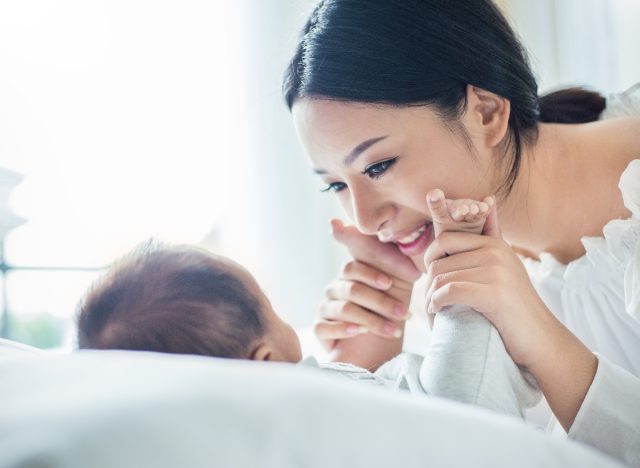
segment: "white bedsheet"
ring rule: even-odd
[[[569,442],[559,441],[516,420],[447,401],[417,397],[364,386],[311,369],[291,365],[245,362],[201,357],[113,351],[95,351],[56,356],[32,354],[20,356],[0,354],[0,467],[128,468],[233,467],[297,468],[306,467],[482,467],[614,467],[618,464],[592,450]]]

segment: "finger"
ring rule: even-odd
[[[456,304],[464,304],[485,315],[488,310],[486,306],[488,298],[490,300],[490,287],[486,285],[473,282],[452,282],[446,286],[435,291],[430,300],[429,306],[433,313],[437,313],[444,307]]]
[[[460,222],[464,220],[464,215],[457,209],[456,208],[452,214],[452,219],[457,222]]]
[[[470,269],[454,271],[442,274],[435,277],[425,293],[425,303],[429,304],[437,291],[444,288],[453,283],[468,283],[487,284],[491,283],[492,277],[491,273],[486,270],[486,268],[479,267]]]
[[[353,258],[366,263],[391,276],[395,277],[408,283],[412,284],[420,277],[420,273],[413,263],[409,258],[402,254],[396,245],[392,243],[383,243],[376,236],[361,234],[355,226],[345,226],[341,221],[333,219],[331,222],[332,233],[335,239],[346,247]]]
[[[461,253],[436,260],[427,265],[425,277],[425,282],[427,289],[431,286],[434,278],[440,275],[460,270],[463,270],[485,266],[487,262],[485,252],[479,249],[473,251]]]
[[[374,288],[381,290],[387,290],[392,286],[393,281],[389,276],[382,273],[377,269],[370,266],[365,263],[356,260],[352,260],[344,264],[340,276],[341,279],[359,282]]]
[[[357,281],[338,280],[331,283],[325,292],[327,298],[335,300],[341,300],[353,303],[361,307],[384,317],[394,320],[402,320],[407,319],[408,314],[408,310],[406,305],[394,299],[389,295]]]
[[[450,220],[449,211],[446,202],[444,194],[442,191],[443,190],[435,189],[430,191],[427,195],[427,204],[432,216],[432,219],[436,222],[449,222]]]
[[[484,235],[476,234],[465,232],[444,232],[430,244],[424,256],[425,267],[434,261],[450,255],[454,255],[463,252],[468,252],[492,245],[497,245],[495,238]]]
[[[344,339],[359,335],[368,333],[368,329],[366,327],[356,324],[345,322],[325,320],[320,319],[316,322],[313,329],[316,336],[321,342],[324,348],[328,351],[332,350],[338,340]]]
[[[344,232],[344,223],[340,220],[335,218],[330,220],[330,232],[334,238],[340,242]]]
[[[348,301],[340,300],[327,300],[322,303],[320,310],[321,318],[329,320],[335,320],[352,323],[366,327],[372,333],[384,337],[398,337],[402,335],[402,331],[395,323],[385,319],[373,312]]]

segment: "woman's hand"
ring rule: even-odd
[[[382,243],[374,236],[363,235],[353,226],[346,227],[335,219],[332,223],[332,232],[335,239],[345,245],[354,259],[344,265],[337,279],[330,283],[325,292],[326,297],[320,308],[320,317],[315,326],[315,333],[326,349],[333,352],[333,359],[356,364],[366,368],[373,369],[400,352],[402,345],[401,335],[408,315],[408,307],[414,282],[420,275],[410,259],[400,253],[395,245]]]
[[[344,265],[339,275],[325,290],[325,298],[320,307],[320,320],[316,323],[315,332],[328,350],[333,348],[337,339],[349,338],[362,333],[370,333],[386,338],[399,338],[403,330],[395,323],[404,321],[407,317],[408,307],[413,285],[382,273],[378,269],[358,260],[351,260]]]
[[[495,206],[486,222],[484,235],[456,232],[443,232],[427,249],[424,259],[427,270],[427,291],[426,295],[427,313],[434,314],[447,305],[460,304],[468,305],[487,317],[499,331],[509,353],[516,363],[527,366],[543,351],[546,326],[554,323],[554,318],[536,292],[521,261],[506,242],[501,239]]]
[[[442,233],[428,248],[424,258],[427,269],[427,308],[429,313],[436,313],[444,306],[458,304],[470,306],[487,317],[499,332],[507,350],[515,362],[527,368],[535,377],[553,412],[565,430],[569,431],[591,385],[597,369],[597,360],[588,348],[550,312],[536,292],[521,261],[507,243],[501,239],[495,205],[485,225],[484,235],[454,232]]]

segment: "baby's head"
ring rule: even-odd
[[[80,348],[137,350],[231,358],[298,362],[302,357],[298,338],[292,327],[280,319],[256,281],[248,271],[233,261],[192,246],[163,246],[147,244],[117,262],[90,289],[79,305],[78,318],[78,344]]]

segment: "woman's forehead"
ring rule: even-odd
[[[306,133],[329,134],[337,136],[344,135],[366,139],[378,137],[385,132],[394,131],[412,130],[429,126],[442,126],[442,120],[432,108],[427,106],[407,106],[403,107],[387,105],[306,98],[298,100],[293,106],[292,111],[295,123],[297,129]]]
[[[442,122],[432,109],[424,106],[401,107],[384,105],[313,99],[300,99],[293,107],[292,111],[297,132],[311,159],[323,159],[327,156],[347,157],[358,145],[371,140],[385,139],[388,144],[396,142],[422,138],[443,128]]]

